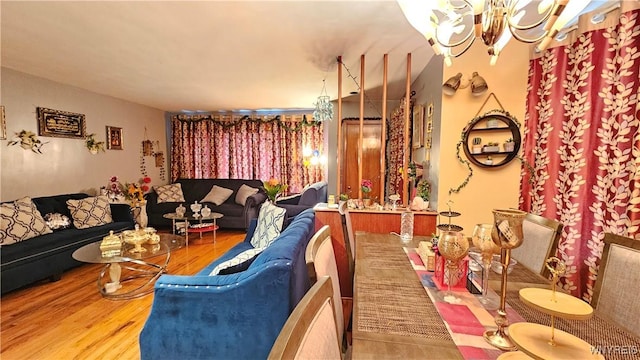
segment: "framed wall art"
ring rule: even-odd
[[[122,128],[118,127],[106,126],[107,144],[107,149],[114,150],[123,150],[123,133]]]
[[[0,140],[4,140],[7,139],[6,125],[5,114],[5,108],[4,106],[0,106]]]
[[[39,134],[40,136],[74,138],[84,139],[86,136],[86,130],[85,115],[81,114],[64,111],[45,108],[41,107],[37,107],[37,111]]]
[[[415,104],[413,108],[413,126],[412,147],[415,149],[420,148],[424,146],[424,106]]]

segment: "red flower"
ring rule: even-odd
[[[114,177],[111,177],[110,181],[112,182],[116,182],[118,180],[116,176],[112,176]]]
[[[144,183],[149,183],[151,182],[151,178],[147,176],[148,177],[144,177],[143,180]],[[148,191],[148,186],[147,189]],[[144,191],[146,191],[145,189]]]
[[[141,189],[143,192],[147,192],[149,190],[149,186],[145,185],[143,185],[142,184]]]

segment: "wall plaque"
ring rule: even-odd
[[[37,107],[37,111],[40,136],[55,137],[77,138],[84,139],[86,136],[85,114],[81,114],[39,107]]]

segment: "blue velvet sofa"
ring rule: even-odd
[[[128,204],[110,204],[113,222],[105,225],[84,229],[75,229],[71,223],[71,228],[55,230],[51,233],[39,236],[13,244],[2,246],[0,252],[0,260],[1,294],[5,293],[43,279],[58,280],[64,271],[83,264],[72,258],[72,253],[77,249],[87,244],[101,240],[104,236],[108,235],[110,230],[117,232],[134,228],[134,221]],[[82,199],[90,196],[83,193],[74,193],[61,195],[32,198],[33,202],[42,216],[51,213],[59,213],[65,215],[71,219],[71,215],[66,203],[69,199]]]
[[[150,360],[169,359],[266,359],[274,342],[288,317],[310,287],[309,279],[304,256],[306,247],[314,232],[314,213],[311,208],[299,214],[270,246],[260,253],[246,270],[233,274],[208,276],[216,265],[252,247],[250,240],[255,229],[255,219],[251,224],[245,239],[194,276],[162,275],[155,284],[155,295],[151,311],[139,338],[141,358]]]
[[[286,209],[286,218],[290,220],[306,209],[312,208],[319,203],[327,203],[327,190],[328,184],[324,181],[320,181],[312,184],[305,188],[302,193],[276,200],[276,205]]]

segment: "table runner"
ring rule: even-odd
[[[432,279],[434,272],[427,271],[415,248],[403,248],[410,261],[411,265],[441,317],[444,321],[454,342],[465,359],[495,359],[504,352],[487,343],[483,336],[484,331],[497,328],[494,319],[496,312],[486,310],[474,295],[465,290],[453,292],[456,296],[462,299],[461,303],[453,304],[445,302],[441,299],[441,293],[446,290],[439,290]],[[507,305],[506,311],[509,322],[513,323],[525,321],[516,311]]]

